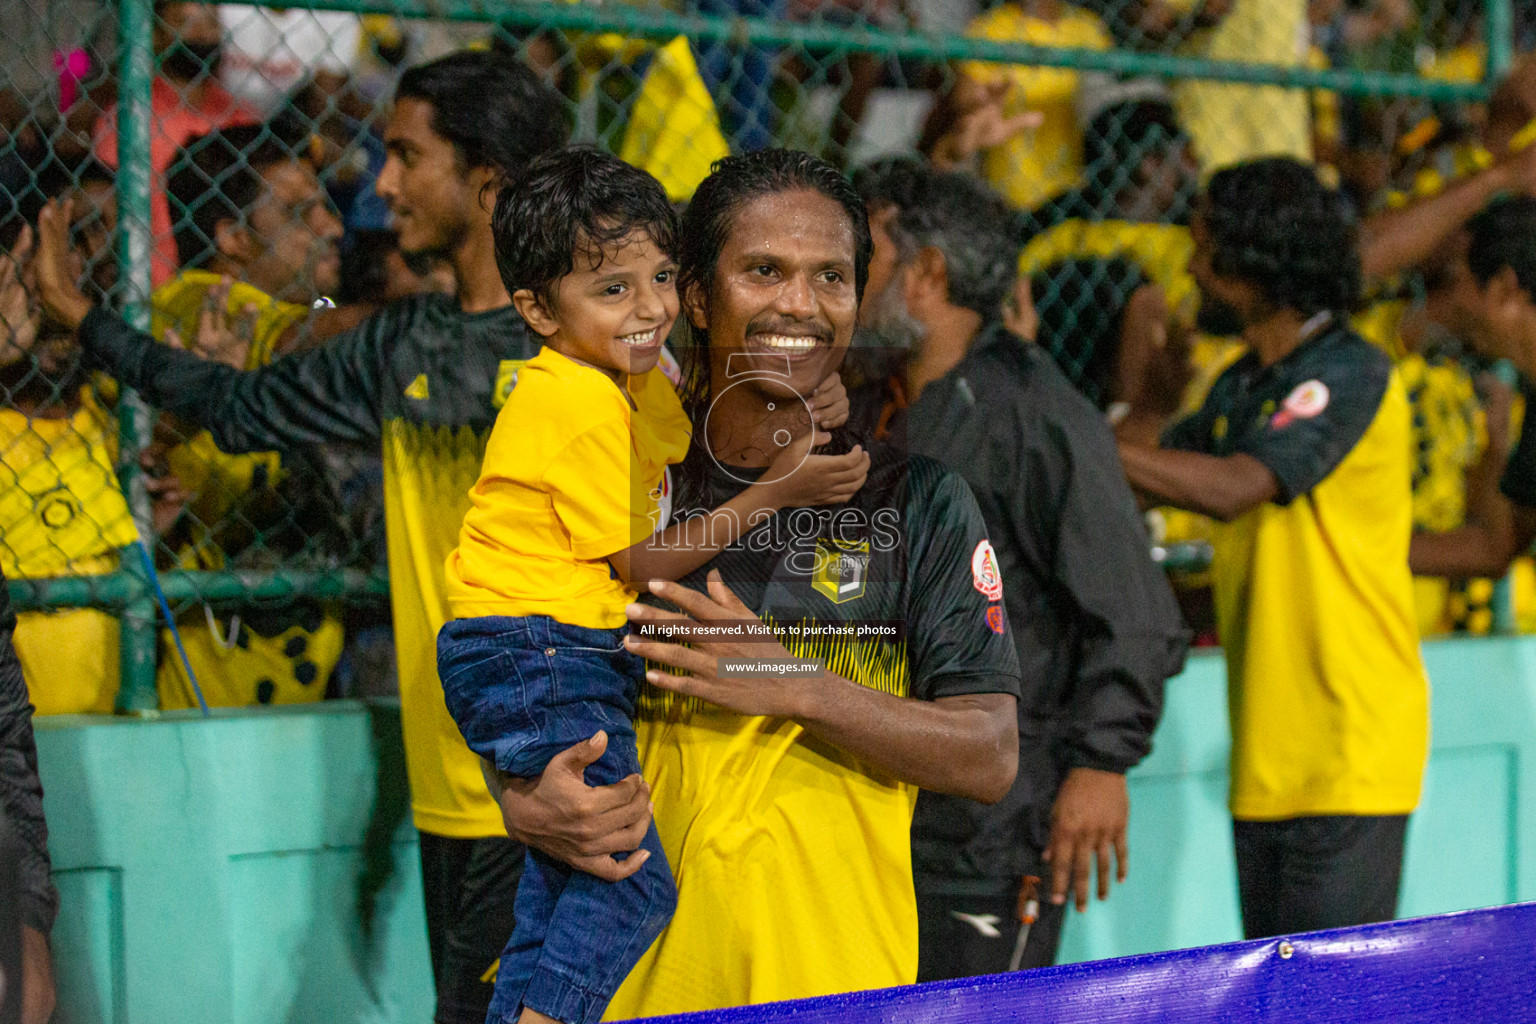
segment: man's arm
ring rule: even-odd
[[[1536,536],[1536,420],[1527,415],[1522,424],[1521,436],[1513,452],[1506,455],[1511,390],[1495,382],[1482,382],[1488,426],[1488,442],[1480,459],[1466,475],[1467,511],[1463,527],[1443,533],[1415,533],[1411,542],[1409,560],[1413,574],[1457,579],[1504,576],[1514,559],[1529,549]]]
[[[1109,896],[1111,854],[1117,863],[1116,880],[1126,880],[1129,803],[1124,774],[1147,754],[1162,711],[1165,680],[1181,668],[1188,637],[1165,574],[1150,558],[1150,542],[1116,456],[1113,436],[1102,423],[1049,423],[1042,465],[1056,499],[1044,521],[1051,533],[1043,549],[1054,551],[1053,583],[1070,600],[1078,625],[1077,670],[1067,695],[1067,731],[1057,755],[1070,769],[1055,799],[1045,859],[1051,866],[1050,898],[1060,905],[1072,894],[1080,911],[1087,908],[1091,864],[1097,863],[1099,899]]]
[[[1479,577],[1498,578],[1506,574],[1515,558],[1529,549],[1536,538],[1536,507],[1515,502],[1500,490],[1500,475],[1505,469],[1504,445],[1494,442],[1495,431],[1490,429],[1490,443],[1479,461],[1467,474],[1468,510],[1463,527],[1442,533],[1416,532],[1411,539],[1409,562],[1414,575],[1462,579]],[[1489,409],[1490,417],[1507,414]]]
[[[901,698],[865,687],[826,671],[818,678],[739,679],[718,676],[720,658],[791,658],[778,642],[694,639],[691,647],[660,641],[645,641],[632,633],[625,641],[628,649],[657,663],[683,670],[687,675],[651,670],[646,675],[651,684],[743,714],[791,718],[813,735],[847,751],[875,769],[925,789],[990,803],[1005,796],[1016,774],[1018,737],[1015,699],[1011,694],[981,693],[924,701]],[[683,615],[636,603],[626,609],[633,622],[682,625],[762,624],[712,570],[707,596],[672,582],[652,581],[650,592],[684,610]]]
[[[1202,453],[1149,448],[1121,442],[1119,450],[1126,477],[1135,490],[1153,499],[1153,503],[1170,505],[1203,514],[1227,523],[1279,495],[1279,483],[1273,472],[1256,458],[1245,454],[1217,456]]]
[[[1242,361],[1217,380],[1204,408],[1170,428],[1163,437],[1164,449],[1139,446],[1122,439],[1119,446],[1123,468],[1133,489],[1153,500],[1229,521],[1268,501],[1283,505],[1303,496],[1327,477],[1359,443],[1383,404],[1392,376],[1392,363],[1384,353],[1357,338],[1339,345],[1317,370],[1318,376],[1297,387],[1284,401],[1283,413],[1251,426],[1229,441],[1231,454],[1210,454],[1213,432],[1220,418],[1214,415],[1221,401],[1217,396],[1232,385]]]
[[[149,404],[211,431],[220,450],[233,454],[331,442],[374,446],[379,441],[383,347],[393,340],[387,327],[375,319],[317,349],[280,360],[257,371],[242,371],[157,343],[150,335],[133,329],[119,317],[94,305],[78,290],[68,264],[68,204],[49,203],[40,215],[36,261],[39,299],[48,315],[76,331],[78,340],[97,367],[139,393]]]
[[[1360,248],[1363,277],[1368,281],[1378,281],[1418,265],[1432,257],[1448,238],[1501,193],[1515,191],[1528,194],[1536,190],[1536,147],[1529,147],[1502,159],[1489,168],[1453,183],[1439,193],[1399,209],[1382,211],[1366,219],[1361,225]]]
[[[1516,505],[1503,498],[1509,512],[1500,523],[1478,522],[1444,533],[1415,533],[1411,540],[1409,560],[1414,575],[1462,579],[1478,577],[1499,578],[1506,574],[1516,557],[1528,550],[1536,539],[1536,509]]]

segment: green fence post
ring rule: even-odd
[[[119,0],[121,54],[118,123],[118,253],[125,311],[129,322],[139,329],[148,329],[151,286],[151,191],[152,169],[150,142],[154,65],[152,0]],[[130,547],[123,549],[121,570],[133,580],[133,595],[121,610],[119,711],[129,713],[151,712],[159,708],[155,684],[156,654],[156,607],[145,575],[142,557]],[[119,396],[119,476],[139,536],[152,545],[154,537],[148,496],[139,464],[140,452],[151,431],[150,413],[142,399],[126,388]]]
[[[1506,75],[1512,62],[1513,44],[1513,27],[1512,6],[1510,0],[1488,0],[1486,15],[1487,55],[1485,70],[1485,80],[1491,89]]]

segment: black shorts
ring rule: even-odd
[[[1016,915],[1020,881],[1000,882],[995,886],[976,885],[964,886],[918,877],[916,884],[919,936],[918,983],[1007,972],[1021,927]],[[1052,966],[1057,955],[1065,909],[1041,899],[1039,920],[1033,925],[1027,939],[1020,969]]]
[[[1244,933],[1250,939],[1387,921],[1395,918],[1408,816],[1312,816],[1272,821],[1234,821],[1234,839]]]
[[[506,838],[458,839],[420,832],[419,838],[428,939],[437,995],[435,1024],[484,1024],[493,990],[496,963],[514,928],[514,902],[525,859],[525,846]]]

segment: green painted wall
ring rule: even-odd
[[[396,708],[335,702],[308,708],[228,712],[206,721],[183,712],[154,721],[68,717],[40,720],[38,737],[57,878],[65,905],[54,938],[60,978],[60,1024],[330,1024],[429,1021],[432,1001],[415,845],[407,817]],[[1411,827],[1402,912],[1411,916],[1536,898],[1536,638],[1441,642],[1425,645],[1434,689],[1434,747],[1422,806]],[[1232,940],[1239,937],[1226,793],[1225,686],[1220,658],[1200,654],[1170,687],[1168,709],[1153,756],[1132,775],[1131,878],[1112,900],[1068,921],[1063,959],[1087,959]]]

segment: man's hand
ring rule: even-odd
[[[500,804],[509,836],[581,871],[609,881],[618,881],[637,873],[650,856],[644,849],[620,862],[612,854],[637,851],[651,823],[650,789],[638,773],[609,786],[591,787],[585,783],[584,769],[603,755],[609,738],[601,730],[588,740],[555,756],[538,779],[518,779],[487,768],[487,779]]]
[[[1051,867],[1050,900],[1060,906],[1072,894],[1078,912],[1086,911],[1089,902],[1090,860],[1097,861],[1098,897],[1102,902],[1109,896],[1111,849],[1116,861],[1116,880],[1122,884],[1127,878],[1127,833],[1129,805],[1124,774],[1077,767],[1069,772],[1053,806],[1050,839],[1043,858]]]
[[[72,200],[60,204],[58,200],[50,200],[39,214],[37,253],[35,261],[38,299],[45,313],[72,331],[77,329],[94,305],[79,288],[69,243],[69,227],[72,216]]]
[[[227,275],[205,293],[199,317],[196,335],[189,345],[174,328],[166,330],[166,342],[172,346],[193,352],[203,358],[223,363],[239,370],[245,370],[260,314],[260,308],[254,303],[245,303],[238,318],[229,313],[229,295],[234,282]]]
[[[1004,300],[1002,316],[1003,324],[1009,331],[1022,340],[1032,343],[1036,341],[1039,327],[1039,316],[1032,297],[1032,281],[1029,275],[1020,275],[1016,280],[1010,297]]]
[[[34,928],[24,926],[22,932],[22,999],[21,1024],[46,1024],[53,1014],[56,1000],[56,989],[51,954],[47,938]]]
[[[966,164],[980,152],[995,147],[1024,132],[1039,127],[1043,120],[1042,111],[1026,110],[1011,116],[1003,114],[1012,83],[1003,79],[986,84],[974,83],[968,88],[960,89],[955,101],[961,108],[953,125],[933,145],[929,158],[939,170],[950,170]]]
[[[7,365],[17,360],[30,350],[38,335],[40,312],[33,300],[28,285],[32,272],[29,262],[34,244],[34,237],[30,226],[24,225],[10,254],[0,254],[0,366]]]
[[[740,636],[764,636],[763,640],[700,637],[690,639],[691,647],[664,640],[646,640],[631,632],[624,641],[629,650],[654,662],[684,670],[686,675],[649,670],[646,679],[658,687],[687,696],[692,696],[743,715],[795,718],[801,710],[800,695],[815,681],[806,677],[773,680],[726,678],[718,676],[718,661],[723,658],[786,659],[793,656],[768,634],[753,632],[749,627],[763,628],[763,622],[724,584],[718,569],[708,573],[708,596],[672,582],[652,581],[650,592],[682,609],[685,615],[636,603],[628,606],[625,612],[637,627],[650,624],[696,627],[702,624],[740,626]]]
[[[180,479],[171,469],[166,460],[164,446],[156,443],[140,454],[140,465],[144,472],[145,487],[151,502],[151,516],[152,528],[156,536],[162,536],[169,532],[185,510],[192,496]]]

